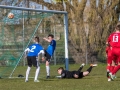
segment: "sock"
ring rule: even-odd
[[[91,66],[86,70],[90,73],[93,67]]]
[[[113,71],[115,66],[110,66],[110,72],[112,72]]]
[[[107,71],[107,76],[109,79],[110,67],[110,66],[108,66],[106,67]]]
[[[34,80],[37,80],[39,74],[40,68],[41,67],[37,67],[36,69],[35,76]]]
[[[120,69],[120,65],[117,66],[117,68],[116,66],[112,72],[112,76],[113,75]]]
[[[47,66],[46,67],[47,76],[50,76],[50,68],[51,67]]]
[[[81,67],[77,70],[80,71],[83,69],[83,66],[79,66]]]
[[[28,78],[31,67],[28,66],[26,73],[26,80],[28,80]]]
[[[111,72],[107,71],[107,76],[109,79],[109,73]]]

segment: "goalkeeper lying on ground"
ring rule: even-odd
[[[84,65],[83,63],[77,71],[68,71],[63,69],[65,68],[62,67],[58,68],[57,72],[58,70],[58,74],[62,75],[58,78],[76,78],[74,79],[82,78],[88,75],[91,71],[93,67],[97,66],[97,64],[91,64],[90,66],[86,71],[82,72],[81,71]]]

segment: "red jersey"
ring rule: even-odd
[[[110,33],[110,37],[109,35],[107,42],[111,45],[109,46],[114,47],[120,48],[120,32],[115,32],[111,34]]]

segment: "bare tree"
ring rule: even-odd
[[[109,34],[114,31],[114,28],[118,21],[119,17],[120,6],[120,2],[119,0],[113,1],[115,0],[80,0],[69,0],[66,2],[64,2],[65,6],[63,6],[63,1],[65,0],[61,0],[61,2],[51,3],[46,2],[43,0],[30,0],[36,2],[43,5],[44,6],[48,7],[48,9],[55,10],[66,10],[68,13],[69,19],[69,36],[70,52],[76,54],[72,56],[74,58],[76,62],[82,62],[85,60],[86,46],[86,39],[87,41],[87,47],[89,62],[91,62],[94,57],[94,61],[95,60],[100,57],[104,57],[105,55],[105,50],[104,52],[105,46],[105,42]],[[87,27],[87,32],[86,30]],[[86,36],[87,34],[87,38]]]

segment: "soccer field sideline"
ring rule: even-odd
[[[34,83],[34,79],[33,78],[29,78],[29,82],[25,83],[24,81],[26,80],[23,78],[6,78],[0,79],[0,90],[34,90],[32,89],[37,90],[119,90],[120,73],[119,71],[117,74],[117,79],[115,79],[115,81],[108,82],[106,76],[106,65],[104,65],[100,64],[99,66],[98,64],[98,67],[93,68],[92,72],[88,75],[90,76],[85,77],[82,79],[58,79],[54,76],[58,75],[56,70],[57,70],[58,66],[59,67],[64,65],[55,65],[57,66],[51,65],[51,77],[53,78],[49,79],[45,79],[46,76],[45,67],[44,65],[41,65],[41,75],[40,73],[39,78],[40,82],[36,83]],[[76,64],[72,64],[74,65],[68,65],[70,66],[70,70],[73,70],[77,69],[80,65]],[[89,67],[88,65],[84,67],[82,71],[84,71]],[[23,67],[23,69],[22,71],[25,73],[27,67]],[[21,71],[21,68],[19,71],[17,70],[18,72]],[[32,68],[33,70],[36,68]],[[33,74],[32,72],[31,74]],[[19,67],[18,68],[19,70]]]

